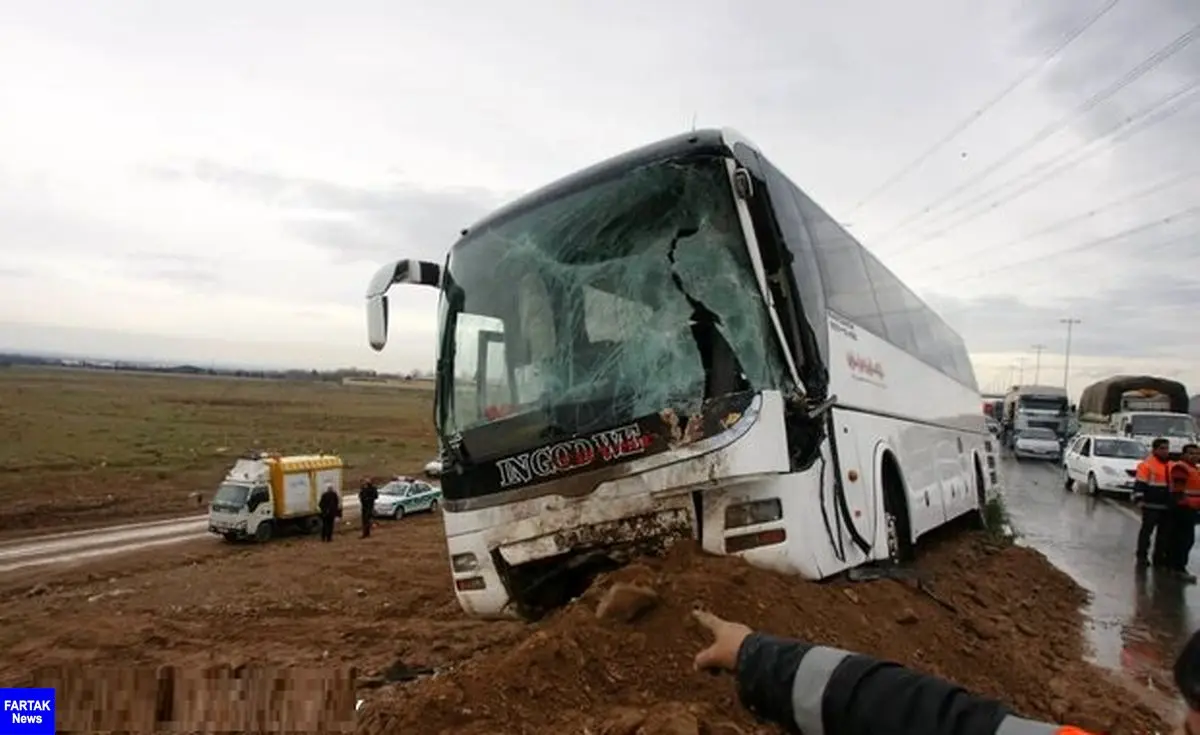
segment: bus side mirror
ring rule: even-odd
[[[440,288],[442,281],[442,268],[438,264],[417,260],[406,259],[393,262],[380,268],[371,280],[366,293],[368,337],[369,344],[375,351],[381,351],[387,343],[389,306],[387,293],[393,284],[411,284]]]

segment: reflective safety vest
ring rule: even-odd
[[[1200,510],[1200,469],[1184,461],[1172,462],[1170,468],[1172,497],[1178,505],[1195,510]]]
[[[1141,500],[1145,506],[1155,508],[1165,508],[1169,506],[1171,501],[1168,479],[1170,464],[1151,455],[1139,463],[1136,471],[1134,492],[1142,496]]]
[[[1003,720],[996,731],[996,735],[1093,735],[1090,732],[1074,726],[1066,726],[1054,725],[1028,720],[1010,715]]]

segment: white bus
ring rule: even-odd
[[[519,199],[464,231],[443,264],[399,260],[380,269],[368,289],[368,329],[375,350],[386,344],[389,287],[397,282],[437,287],[441,293],[435,419],[443,462],[444,519],[454,583],[462,608],[479,617],[534,617],[576,595],[590,574],[681,537],[696,539],[709,553],[741,555],[753,564],[817,581],[870,562],[905,561],[922,535],[960,516],[981,512],[997,477],[972,365],[961,338],[875,258],[744,139],[727,129],[684,134],[612,158]]]

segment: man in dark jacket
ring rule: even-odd
[[[1187,706],[1187,710],[1182,730],[1187,735],[1200,735],[1200,631],[1196,631],[1191,636],[1179,654],[1173,668],[1174,680],[1182,698]]]
[[[1169,523],[1171,499],[1169,484],[1169,441],[1164,438],[1157,438],[1152,442],[1150,455],[1139,464],[1136,471],[1132,499],[1141,506],[1141,525],[1137,539],[1136,558],[1138,567],[1146,567],[1152,562],[1157,567],[1168,567],[1171,544]],[[1153,553],[1149,554],[1152,535],[1154,540]]]
[[[363,479],[359,493],[362,533],[362,538],[367,538],[370,534],[371,526],[374,515],[374,506],[378,496],[378,491],[373,481],[369,478]]]
[[[337,519],[342,514],[340,497],[331,484],[327,484],[319,500],[319,508],[321,524],[321,540],[327,542],[332,541],[334,527]]]
[[[1079,728],[1044,723],[1017,717],[1004,704],[972,694],[954,684],[867,656],[758,633],[743,625],[723,620],[709,613],[697,611],[694,617],[712,633],[715,642],[695,656],[696,669],[735,671],[740,702],[752,713],[793,733],[852,735],[1089,735]]]

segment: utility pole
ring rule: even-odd
[[[1041,355],[1044,350],[1047,349],[1045,345],[1040,344],[1036,344],[1031,347],[1035,354],[1035,371],[1033,384],[1036,385],[1040,384],[1040,367]]]
[[[1063,386],[1069,397],[1069,373],[1073,326],[1081,323],[1081,319],[1076,318],[1066,317],[1059,320],[1060,323],[1065,324],[1067,329],[1064,356],[1064,365]]]

